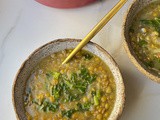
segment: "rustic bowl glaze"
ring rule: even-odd
[[[22,65],[18,72],[13,85],[13,103],[17,118],[17,119],[22,120],[27,120],[25,113],[25,110],[23,102],[24,93],[26,85],[27,80],[30,75],[31,71],[36,65],[41,60],[45,57],[55,52],[57,52],[66,49],[75,48],[79,42],[81,40],[69,39],[58,39],[44,45],[33,52]],[[124,106],[125,98],[124,87],[123,80],[121,74],[117,65],[110,55],[102,48],[98,45],[94,43],[90,42],[84,47],[84,49],[89,51],[92,53],[97,55],[98,56],[107,64],[111,71],[114,77],[116,85],[116,98],[115,105],[111,114],[109,117],[109,120],[116,120],[121,114]]]
[[[131,45],[129,35],[129,29],[132,24],[134,18],[137,13],[143,8],[152,2],[156,1],[154,0],[135,0],[131,5],[127,12],[127,13],[124,19],[123,30],[122,34],[123,32],[124,46],[126,51],[129,57],[133,63],[138,69],[140,71],[144,74],[149,78],[154,81],[160,83],[160,76],[153,71],[149,70],[138,58],[134,52]]]

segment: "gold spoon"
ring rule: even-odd
[[[63,64],[67,63],[79,50],[83,47],[97,34],[108,22],[120,9],[127,1],[128,0],[121,0],[108,12],[109,13],[105,15],[95,26],[86,36],[76,47],[69,55],[62,63]]]

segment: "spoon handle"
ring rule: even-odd
[[[82,48],[96,35],[108,22],[120,9],[127,1],[128,0],[120,0],[105,16],[97,23],[91,31],[87,34],[85,38],[83,38],[83,39],[77,46],[69,55],[63,62],[62,64],[64,64],[70,60],[78,51]]]

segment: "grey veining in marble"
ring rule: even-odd
[[[80,8],[67,10],[65,9],[57,9],[44,6],[38,3],[33,0],[1,0],[0,3],[0,69],[0,96],[1,100],[0,105],[1,106],[0,113],[0,120],[16,120],[15,114],[13,109],[12,100],[12,85],[16,74],[20,66],[27,57],[31,53],[37,48],[42,45],[52,40],[59,38],[83,38],[98,21],[115,5],[118,0],[106,0]],[[150,80],[138,71],[135,67],[130,61],[122,46],[121,31],[122,20],[125,12],[132,1],[133,0],[129,0],[128,2],[108,24],[96,35],[92,41],[96,42],[108,51],[115,59],[119,66],[123,76],[126,88],[126,102],[124,111],[120,120],[159,120],[159,116],[160,106],[159,102],[160,100],[160,85]]]

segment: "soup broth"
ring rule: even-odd
[[[26,111],[26,115],[29,120],[69,120],[67,119],[76,120],[107,120],[114,106],[116,95],[116,87],[115,83],[114,78],[110,70],[104,62],[100,58],[93,54],[87,51],[83,50],[76,54],[71,61],[66,64],[62,65],[63,60],[69,55],[72,50],[68,49],[66,50],[60,51],[49,56],[41,60],[36,66],[32,72],[28,80],[25,92],[24,100],[24,104]]]
[[[140,11],[135,17],[133,21],[134,21],[131,27],[130,28],[130,32],[129,32],[132,48],[133,48],[135,53],[139,59],[141,61],[142,61],[145,66],[151,70],[159,74],[160,74],[160,2],[153,2]]]

